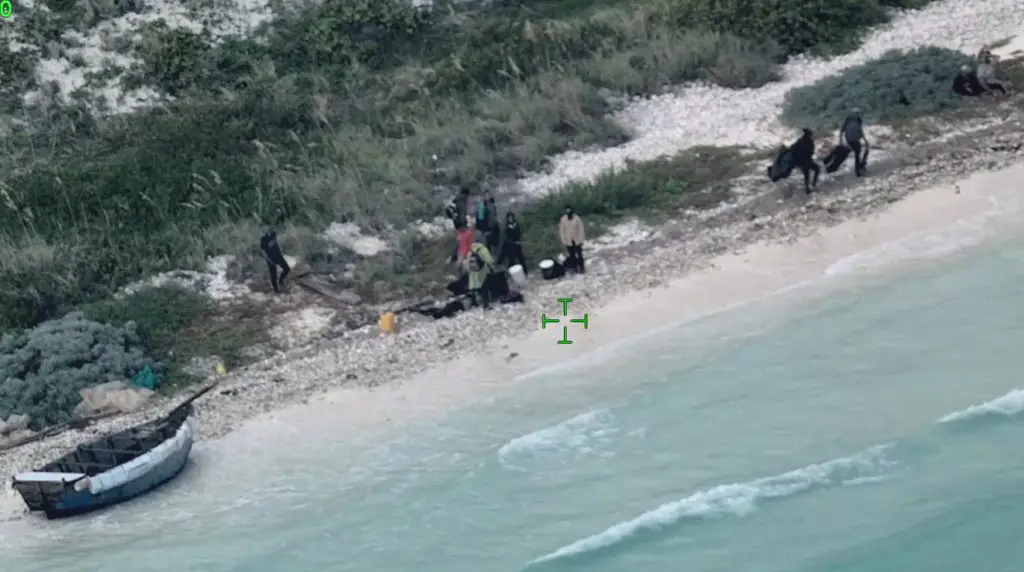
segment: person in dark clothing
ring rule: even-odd
[[[500,231],[497,221],[497,208],[493,197],[487,196],[478,201],[475,215],[476,219],[476,229],[484,234],[484,243],[492,253],[496,253],[501,240]]]
[[[965,64],[961,67],[960,71],[954,79],[952,87],[953,91],[959,95],[970,97],[982,95],[986,90],[979,80],[976,73],[971,70],[970,66]]]
[[[454,196],[445,209],[445,214],[453,223],[456,230],[465,226],[467,221],[467,211],[469,199],[471,195],[471,189],[467,184],[460,188],[458,195]]]
[[[869,148],[869,144],[864,134],[864,129],[862,111],[858,108],[854,108],[849,116],[846,117],[839,131],[839,143],[849,146],[854,155],[855,165],[855,175],[858,177],[862,176],[866,169],[866,160]]]
[[[809,194],[816,186],[820,172],[820,168],[814,159],[815,145],[812,129],[804,128],[801,136],[794,144],[789,147],[793,165],[801,170],[803,174],[805,186],[805,191]],[[813,179],[809,176],[813,171]]]
[[[524,274],[528,274],[528,268],[522,243],[522,233],[521,228],[513,212],[508,212],[506,216],[506,221],[504,231],[504,239],[498,261],[498,265],[502,265],[508,260],[508,267],[521,264]]]
[[[268,267],[271,282],[274,292],[280,292],[280,287],[291,270],[282,253],[277,238],[276,232],[272,229],[267,228],[264,232],[260,240],[260,247]],[[278,268],[282,271],[278,274]]]

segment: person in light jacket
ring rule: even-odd
[[[571,268],[575,268],[579,273],[585,273],[585,265],[583,253],[583,244],[585,240],[585,231],[584,224],[581,218],[576,214],[571,206],[566,206],[559,225],[559,235],[563,245],[567,248],[568,258],[566,265]]]
[[[1009,83],[996,79],[997,71],[998,57],[993,54],[989,49],[985,48],[978,54],[977,61],[976,75],[981,83],[988,91],[993,93],[997,91],[1003,95],[1008,93]]]
[[[476,304],[486,310],[490,308],[490,279],[493,261],[489,249],[482,242],[474,242],[466,261],[466,267],[468,274],[468,289]]]

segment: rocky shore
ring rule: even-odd
[[[715,257],[761,241],[790,241],[851,218],[870,216],[918,190],[954,180],[974,171],[998,169],[1024,160],[1024,114],[1009,101],[1000,108],[1000,121],[983,120],[947,127],[945,135],[926,143],[893,141],[880,145],[868,177],[856,180],[850,173],[823,178],[819,192],[804,199],[795,179],[775,186],[765,180],[758,164],[755,174],[720,184],[727,187],[733,200],[711,211],[679,214],[678,218],[644,234],[637,242],[590,252],[587,276],[564,279],[555,283],[534,281],[526,291],[527,303],[500,307],[486,313],[476,310],[438,321],[415,315],[403,320],[401,334],[381,338],[373,326],[346,332],[341,336],[284,352],[230,373],[213,393],[195,403],[200,439],[215,439],[235,429],[248,418],[305,401],[322,392],[345,386],[372,387],[405,379],[457,357],[481,351],[495,338],[529,333],[537,329],[537,315],[550,309],[550,300],[569,295],[594,309],[625,293],[657,287],[667,281],[707,267]],[[30,469],[103,432],[120,429],[157,415],[176,402],[168,401],[148,411],[98,422],[94,426],[0,453],[0,479],[9,484],[11,474]],[[8,489],[6,499],[0,498],[0,517],[17,517],[14,493]]]

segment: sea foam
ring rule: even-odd
[[[894,464],[885,454],[892,445],[886,444],[870,448],[858,454],[807,466],[778,475],[741,483],[724,484],[700,491],[678,500],[663,504],[632,519],[616,524],[601,532],[566,545],[529,563],[531,565],[572,557],[610,548],[621,543],[638,537],[648,531],[653,531],[677,525],[687,520],[712,518],[724,516],[745,516],[757,510],[758,502],[786,497],[830,486],[864,484],[877,481],[871,477],[881,477]]]
[[[1024,389],[1015,389],[1002,396],[987,402],[971,406],[959,411],[948,414],[939,419],[939,423],[946,423],[962,421],[992,415],[1008,417],[1016,415],[1024,411]]]

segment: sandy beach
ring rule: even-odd
[[[404,319],[400,335],[381,337],[373,327],[287,352],[230,373],[214,393],[195,404],[201,439],[215,439],[242,428],[235,436],[275,429],[269,420],[315,424],[317,418],[344,418],[354,426],[399,426],[483,399],[493,399],[509,388],[575,360],[585,360],[637,337],[805,284],[830,280],[842,275],[888,270],[914,260],[937,258],[1010,233],[1020,223],[1018,187],[1024,176],[1019,115],[994,124],[989,122],[967,127],[935,144],[894,145],[872,168],[875,174],[858,181],[847,175],[825,181],[819,194],[786,198],[754,175],[730,182],[744,198],[707,215],[669,222],[641,242],[592,253],[587,275],[550,283],[533,282],[527,291],[528,303],[486,312],[471,311],[448,320]],[[13,473],[28,469],[97,434],[133,424],[159,412],[150,409],[6,452],[0,459],[0,479],[7,483]],[[558,314],[560,297],[574,297],[570,318],[589,313],[590,327],[569,346],[555,344],[561,332],[540,331],[541,313]],[[0,515],[11,520],[24,512],[19,499],[10,490],[0,497]]]

